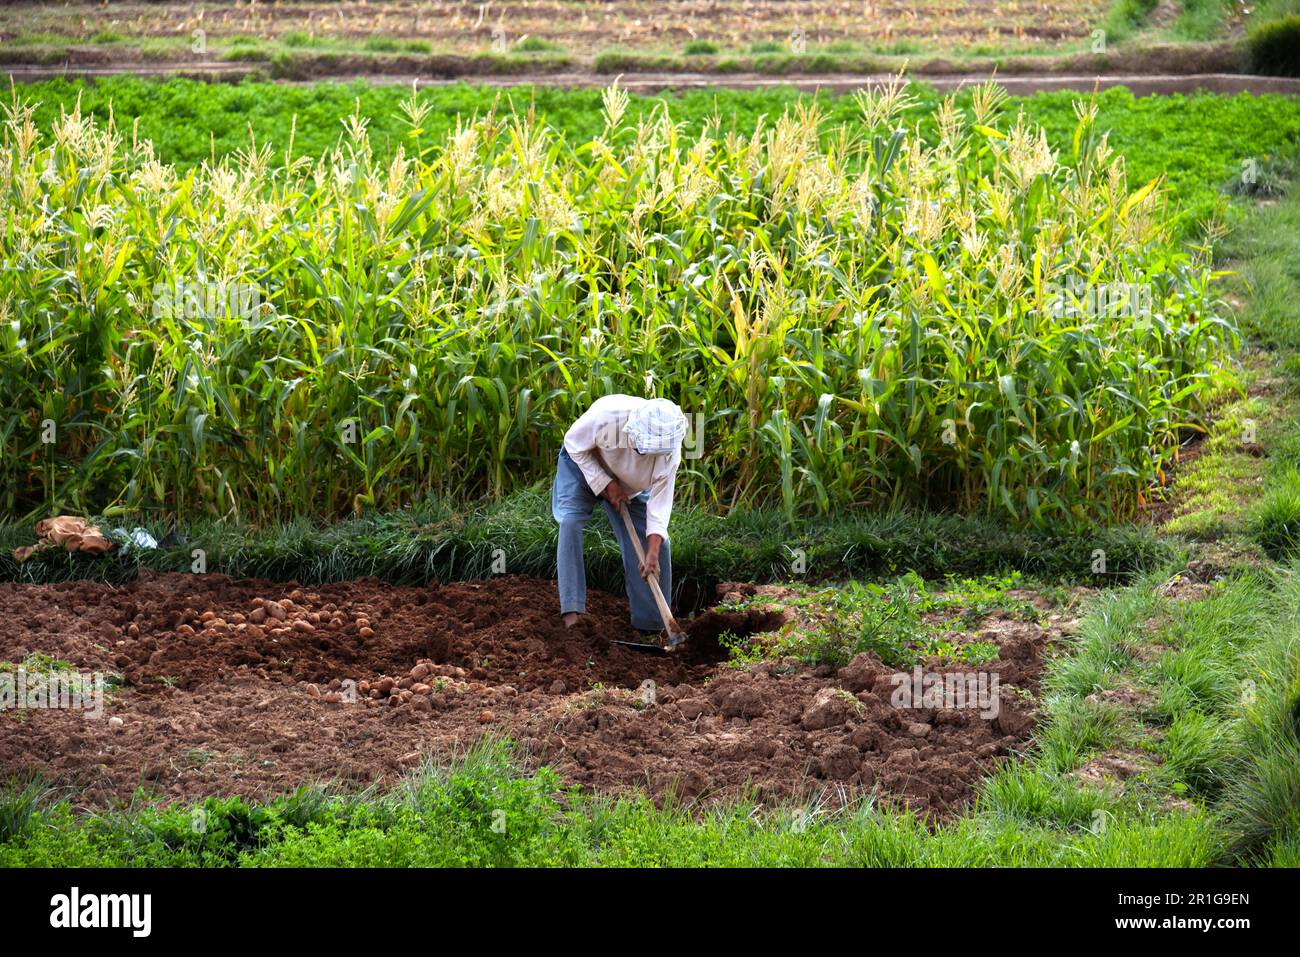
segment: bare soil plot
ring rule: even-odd
[[[817,794],[834,803],[867,793],[926,812],[944,813],[968,803],[978,780],[1002,758],[1026,746],[1033,733],[1032,700],[1054,628],[991,614],[980,628],[981,640],[996,642],[999,659],[981,667],[1001,677],[996,719],[970,709],[891,705],[894,671],[864,653],[837,672],[784,661],[740,668],[727,664],[717,635],[773,629],[782,618],[762,611],[706,611],[691,624],[691,650],[676,658],[610,644],[631,637],[624,599],[594,592],[581,628],[563,630],[552,581],[513,577],[422,588],[389,586],[373,579],[314,586],[177,574],[147,574],[125,587],[83,582],[44,586],[0,584],[0,662],[64,660],[77,670],[118,676],[100,721],[72,711],[33,709],[0,711],[0,773],[40,772],[96,805],[129,798],[138,787],[167,799],[191,799],[215,793],[265,797],[316,779],[353,785],[392,780],[426,753],[451,755],[487,734],[507,736],[524,745],[530,761],[550,763],[570,782],[610,793],[642,787],[659,800],[669,789],[688,799],[733,795],[750,788],[762,801]]]
[[[539,0],[372,0],[365,2],[248,3],[208,0],[192,3],[113,2],[17,3],[0,10],[0,38],[12,38],[23,33],[46,33],[88,40],[109,31],[130,39],[171,37],[186,38],[200,28],[212,39],[239,36],[276,40],[295,33],[328,40],[363,41],[372,36],[427,40],[444,49],[483,50],[501,35],[513,42],[528,36],[576,53],[603,49],[656,50],[677,48],[692,40],[708,40],[733,49],[745,49],[757,41],[788,41],[797,29],[808,44],[850,41],[865,44],[913,41],[956,46],[986,42],[1049,43],[1087,38],[1106,8],[1106,0],[917,0],[913,2],[826,0]]]

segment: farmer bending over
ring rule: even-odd
[[[616,393],[596,400],[565,434],[552,493],[552,512],[559,525],[557,557],[560,605],[565,625],[571,628],[586,609],[586,589],[582,535],[598,498],[602,500],[622,552],[632,625],[647,636],[660,633],[664,626],[646,580],[657,577],[665,597],[671,596],[671,560],[667,530],[687,420],[678,406],[665,398],[645,399]],[[644,565],[639,563],[618,508],[626,504],[638,533],[646,542]]]

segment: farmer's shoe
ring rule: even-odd
[[[577,624],[580,616],[576,611],[563,614],[562,619],[566,628],[572,628]]]

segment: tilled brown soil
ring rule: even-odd
[[[994,614],[981,625],[980,639],[997,643],[1000,658],[982,668],[998,675],[1001,687],[996,719],[971,708],[893,707],[891,675],[875,656],[861,655],[836,673],[786,661],[740,669],[726,663],[717,635],[767,630],[782,623],[780,612],[706,612],[691,623],[688,651],[676,657],[613,645],[610,639],[632,639],[625,599],[595,592],[579,628],[563,629],[553,582],[518,577],[426,587],[395,587],[372,579],[313,586],[179,574],[145,574],[131,584],[0,585],[0,661],[21,662],[39,654],[69,662],[79,671],[121,676],[99,720],[68,710],[29,709],[0,711],[0,776],[38,772],[79,792],[78,800],[102,806],[141,789],[166,799],[191,799],[215,793],[267,797],[314,780],[345,784],[391,783],[425,754],[452,757],[489,734],[519,741],[526,762],[552,764],[570,782],[609,792],[643,788],[658,800],[670,791],[687,800],[750,794],[764,800],[816,797],[838,803],[867,793],[926,812],[944,813],[968,802],[978,781],[999,759],[1026,746],[1033,731],[1032,701],[1051,629]]]
[[[594,48],[661,49],[697,39],[711,39],[742,48],[759,39],[787,40],[797,26],[813,44],[848,39],[862,42],[946,36],[980,43],[998,36],[1028,41],[1086,37],[1105,7],[1104,0],[1059,0],[1042,4],[1007,4],[989,0],[922,0],[855,3],[800,0],[670,0],[495,0],[299,0],[293,3],[244,3],[221,0],[158,3],[147,0],[116,0],[109,9],[97,0],[62,0],[58,3],[7,3],[0,11],[0,39],[25,33],[55,33],[87,41],[108,28],[135,40],[145,37],[189,38],[193,29],[202,29],[213,39],[244,35],[270,39],[296,32],[337,40],[362,40],[374,36],[420,39],[462,50],[485,50],[498,29],[513,41],[525,36],[543,39],[575,51]]]

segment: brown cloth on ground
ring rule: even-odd
[[[59,546],[71,552],[80,552],[97,556],[112,550],[114,545],[101,531],[98,526],[89,524],[84,518],[68,515],[62,515],[43,519],[35,524],[35,531],[38,541],[37,545],[20,547],[13,550],[14,559],[22,563],[38,551]]]

